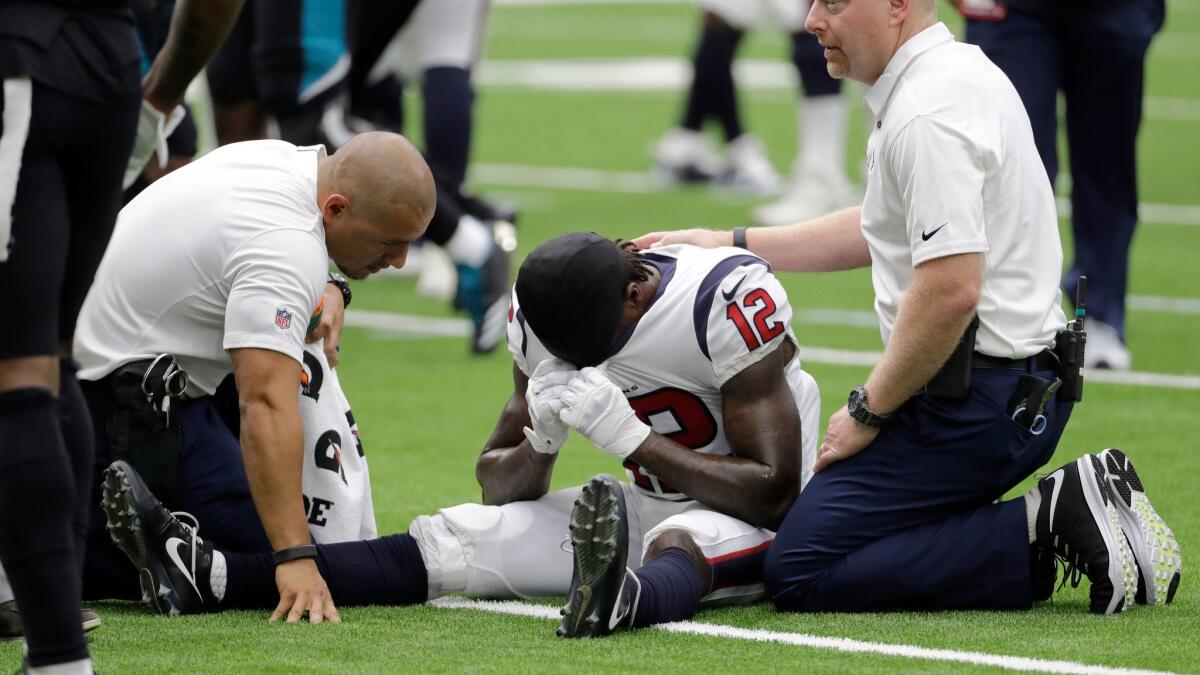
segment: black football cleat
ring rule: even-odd
[[[1157,513],[1148,498],[1141,480],[1128,457],[1120,449],[1107,449],[1092,458],[1094,466],[1103,476],[1114,496],[1113,502],[1138,567],[1138,586],[1135,599],[1138,604],[1160,605],[1172,602],[1181,579],[1182,559],[1180,547],[1171,529]]]
[[[628,518],[622,487],[612,475],[602,474],[590,480],[583,488],[573,507],[570,524],[570,534],[574,558],[574,569],[566,605],[561,611],[563,621],[556,634],[562,637],[587,638],[609,635],[616,629],[631,626],[640,589],[640,583],[632,572],[627,569],[628,539]]]
[[[1035,527],[1035,543],[1050,547],[1067,568],[1063,583],[1073,576],[1072,585],[1077,585],[1080,573],[1087,575],[1090,581],[1090,611],[1100,614],[1112,614],[1128,608],[1133,602],[1137,587],[1137,571],[1132,552],[1122,533],[1119,518],[1102,475],[1093,465],[1091,456],[1085,456],[1060,468],[1039,481],[1037,486],[1042,497]]]
[[[170,513],[152,493],[137,473],[128,463],[119,460],[112,463],[104,473],[101,505],[106,514],[108,531],[118,548],[128,556],[138,571],[143,597],[158,613],[174,615],[197,613],[215,609],[217,601],[208,585],[213,555],[213,546],[197,536],[198,526],[182,523],[176,516],[184,516],[195,521],[188,513]]]

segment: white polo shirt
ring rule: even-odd
[[[872,258],[872,275],[883,341],[888,341],[915,267],[934,258],[966,253],[983,253],[983,282],[977,309],[980,322],[975,349],[988,355],[1010,358],[1028,357],[1053,344],[1054,334],[1066,324],[1059,285],[1063,257],[1053,190],[1036,149],[1027,113],[1011,82],[977,47],[956,42],[945,25],[939,22],[910,39],[896,53],[877,82],[869,89],[864,100],[873,118],[867,153],[868,177],[861,224]]]
[[[317,162],[326,152],[321,146],[299,147],[280,141],[254,141],[224,146],[153,183],[121,211],[112,238],[81,311],[75,335],[75,357],[81,365],[79,378],[97,381],[124,363],[164,353],[173,353],[192,379],[192,393],[210,393],[233,368],[226,349],[259,347],[284,353],[301,363],[307,324],[319,301],[329,267],[322,217],[317,205]]]

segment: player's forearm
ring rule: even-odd
[[[225,39],[238,15],[245,0],[179,0],[173,14],[167,40],[152,64],[143,81],[143,95],[150,103],[163,112],[168,112],[181,102],[189,84],[205,65]]]
[[[242,400],[241,407],[241,443],[248,480],[254,502],[268,538],[275,550],[312,543],[303,507],[301,487],[302,475],[303,435],[298,405],[279,405],[267,399]]]
[[[759,527],[776,529],[799,492],[799,479],[784,467],[773,467],[754,460],[729,455],[725,456],[702,454],[680,445],[656,433],[652,433],[629,458],[675,488],[712,509]]]
[[[978,253],[930,261],[930,269],[918,269],[905,296],[882,359],[876,366],[865,384],[871,410],[886,414],[898,408],[930,380],[948,359],[975,314],[981,280],[982,261]]]
[[[747,243],[750,251],[768,261],[776,271],[807,272],[822,272],[848,270],[869,266],[871,262],[868,246],[861,230],[861,207],[853,207],[790,226],[771,228],[752,228],[747,231]]]
[[[552,473],[557,454],[544,454],[533,451],[528,441],[523,441],[517,446],[489,449],[479,457],[476,467],[476,476],[483,492],[483,504],[488,505],[501,505],[517,501],[536,500],[548,492]]]
[[[476,477],[483,491],[483,502],[488,505],[500,505],[516,501],[537,499],[548,492],[551,477],[557,454],[547,454],[535,452],[521,430],[529,423],[523,397],[514,395],[507,403],[476,465]]]

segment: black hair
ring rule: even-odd
[[[649,281],[653,272],[652,268],[643,258],[633,242],[617,239],[613,241],[621,251],[627,282],[636,282],[640,283]]]

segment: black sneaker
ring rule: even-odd
[[[511,224],[501,221],[491,223],[495,242],[492,251],[479,268],[457,263],[458,281],[454,306],[467,310],[472,322],[471,352],[479,354],[490,353],[505,338],[506,334],[512,256],[516,246],[515,230]]]
[[[24,637],[23,621],[15,599],[0,603],[0,641],[20,639]],[[81,626],[84,634],[101,626],[101,618],[94,611],[84,608],[81,612]]]
[[[1120,449],[1107,449],[1093,457],[1093,463],[1104,478],[1114,496],[1113,502],[1137,564],[1139,574],[1136,601],[1140,604],[1167,604],[1172,602],[1181,579],[1182,559],[1179,545],[1172,531],[1157,513],[1146,495],[1142,481],[1127,456]]]
[[[202,612],[214,609],[217,603],[209,585],[213,546],[198,537],[198,525],[190,514],[168,512],[128,463],[119,460],[112,463],[104,474],[101,505],[107,517],[107,528],[114,542],[130,559],[138,571],[144,598],[158,613],[176,615]],[[192,519],[193,525],[183,523],[176,516]]]
[[[615,629],[631,626],[640,592],[640,581],[626,568],[628,549],[628,517],[622,489],[618,481],[610,475],[601,474],[585,484],[573,507],[570,524],[570,534],[574,558],[574,570],[566,605],[561,612],[563,620],[557,634],[563,637],[599,637],[611,634]]]
[[[1137,584],[1137,575],[1132,553],[1121,531],[1119,519],[1102,476],[1093,465],[1090,456],[1085,456],[1060,468],[1039,481],[1041,503],[1036,522],[1035,543],[1051,547],[1055,554],[1067,564],[1066,579],[1082,571],[1090,579],[1090,608],[1093,613],[1110,614],[1127,609],[1133,602]]]

